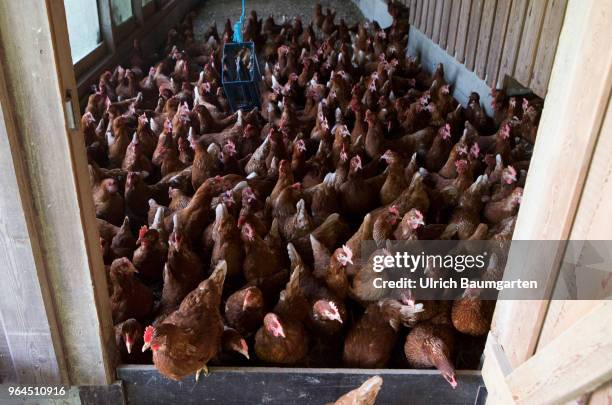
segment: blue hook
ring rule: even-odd
[[[233,42],[238,43],[239,43],[243,42],[242,29],[242,25],[245,19],[245,0],[242,0],[242,13],[239,20],[234,24],[233,31],[234,29],[233,38]]]

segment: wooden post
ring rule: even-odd
[[[114,338],[103,263],[100,251],[89,182],[83,136],[80,130],[70,128],[73,121],[78,126],[78,104],[74,98],[77,93],[68,45],[68,39],[63,2],[49,1],[43,2],[0,2],[0,64],[3,68],[3,84],[0,88],[0,97],[6,128],[4,132],[11,149],[15,177],[8,180],[3,177],[2,198],[11,198],[4,181],[16,182],[21,200],[21,211],[27,225],[27,235],[23,233],[21,239],[30,244],[33,262],[7,262],[8,274],[25,270],[29,278],[23,286],[16,280],[8,280],[17,297],[25,291],[42,298],[48,322],[48,331],[40,330],[50,335],[53,345],[29,342],[27,336],[21,337],[36,350],[54,351],[55,362],[49,355],[55,381],[76,385],[106,384],[114,380]],[[14,305],[32,318],[41,313],[36,307],[26,308],[33,303],[15,299]],[[19,245],[7,243],[9,254],[18,255]],[[14,358],[14,363],[29,360]],[[26,378],[23,382],[36,382]]]

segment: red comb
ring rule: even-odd
[[[155,330],[153,326],[150,325],[146,327],[144,331],[143,339],[145,343],[150,343],[152,340],[153,335],[154,331]]]
[[[252,240],[254,237],[255,232],[251,225],[247,222],[245,222],[243,226],[243,230],[248,238]]]
[[[462,159],[455,162],[456,170],[461,173],[464,172],[468,165],[466,160]]]
[[[139,231],[139,239],[145,238],[144,237],[145,235],[148,230],[148,226],[145,225],[141,227]]]

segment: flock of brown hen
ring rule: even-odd
[[[455,340],[462,335],[480,336],[488,332],[493,303],[467,297],[453,301],[382,300],[370,302],[360,299],[360,273],[368,270],[359,259],[363,240],[460,239],[511,239],[541,107],[536,100],[493,92],[495,117],[487,117],[475,92],[464,109],[453,99],[441,65],[429,76],[414,57],[405,56],[408,32],[407,9],[393,2],[388,5],[394,24],[383,30],[375,22],[349,27],[318,5],[313,22],[305,28],[299,18],[277,25],[271,17],[263,23],[253,11],[246,24],[244,38],[255,43],[262,61],[261,110],[230,112],[220,83],[221,71],[236,62],[222,59],[223,44],[233,37],[229,20],[220,36],[215,25],[207,31],[205,43],[194,39],[192,13],[176,28],[169,32],[160,62],[146,56],[136,42],[128,66],[104,73],[89,100],[82,119],[104,260],[108,267],[109,291],[118,347],[125,363],[147,363],[152,361],[162,374],[177,380],[206,368],[206,364],[249,364],[377,368],[393,365],[420,368],[437,367],[453,388],[456,384],[453,362],[457,355]]]

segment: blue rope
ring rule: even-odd
[[[233,42],[238,43],[239,43],[243,42],[242,27],[242,25],[245,19],[245,0],[242,0],[242,13],[239,20],[234,24],[233,31],[234,29],[233,38]]]

